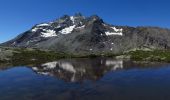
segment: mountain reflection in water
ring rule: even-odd
[[[106,58],[102,58],[90,59],[83,58],[81,59],[66,59],[50,62],[39,65],[36,66],[38,67],[32,67],[32,68],[35,72],[39,74],[53,76],[64,80],[70,82],[80,82],[84,80],[97,80],[101,78],[106,73],[110,71],[114,71],[126,69],[132,66],[131,65],[135,66],[134,65],[134,63],[129,61],[118,60]]]
[[[39,64],[32,64],[29,66],[17,66],[5,67],[5,65],[0,65],[0,100],[170,100],[169,92],[170,90],[169,83],[170,85],[170,65],[163,63],[157,63],[153,62],[153,63],[140,62],[117,60],[109,58],[79,58],[75,59],[63,59],[45,63]]]
[[[121,60],[102,59],[98,58],[100,59],[74,59],[60,60],[46,63],[39,65],[36,67],[32,67],[32,68],[35,72],[39,74],[46,75],[54,76],[58,77],[67,81],[74,82],[81,81],[85,79],[94,80],[96,80],[103,76],[106,72],[110,71],[114,71],[119,69],[123,69],[123,61]]]

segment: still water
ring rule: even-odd
[[[64,59],[56,61],[43,63],[44,64],[38,64],[34,66],[20,66],[10,67],[0,66],[0,100],[170,100],[170,65],[161,63],[139,63],[131,61],[116,60],[108,58],[99,58],[87,59],[83,58],[81,59]]]

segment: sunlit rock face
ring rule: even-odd
[[[76,59],[60,60],[52,62],[45,63],[37,67],[32,67],[32,68],[36,73],[44,75],[54,76],[58,77],[67,81],[75,82],[79,82],[85,80],[96,80],[101,78],[106,72],[110,71],[114,71],[123,69],[123,61],[119,60],[107,59],[102,59],[98,58],[100,59]]]

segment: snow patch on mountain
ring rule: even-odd
[[[108,35],[118,35],[122,36],[123,34],[123,29],[118,29],[115,27],[111,27],[114,31],[115,32],[106,31],[105,34]]]
[[[41,27],[36,27],[31,30],[33,32],[38,32],[36,31],[42,29],[43,31],[43,28]]]
[[[45,26],[49,26],[49,24],[45,23],[37,25],[38,27]]]
[[[70,26],[65,28],[60,31],[59,32],[63,34],[67,34],[71,33],[76,26],[77,25],[72,25],[74,26]]]
[[[34,32],[38,32],[36,31],[41,29],[44,30],[43,26],[44,27],[45,26],[49,26],[49,24],[45,23],[41,24],[35,26],[37,27],[35,27],[30,31]]]
[[[105,32],[105,33],[107,36],[112,35],[118,35],[122,36],[124,34],[120,32]]]
[[[35,32],[39,29],[38,28],[34,28],[30,31]]]
[[[53,30],[42,30],[46,32],[41,32],[41,36],[44,37],[52,37],[57,36],[55,31]]]
[[[75,22],[75,20],[74,16],[71,16],[70,18],[74,25]]]
[[[115,27],[110,27],[116,32],[122,32],[124,30],[122,29],[118,29]]]

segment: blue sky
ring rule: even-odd
[[[72,15],[77,12],[81,12],[83,15],[88,16],[96,14],[100,16],[106,22],[115,25],[119,25],[140,26],[158,26],[166,28],[170,28],[170,5],[169,7],[170,1],[168,0],[0,0],[0,43],[1,43],[8,40],[13,38],[19,34],[29,29],[34,25],[43,22],[47,22],[55,19],[65,14]]]

